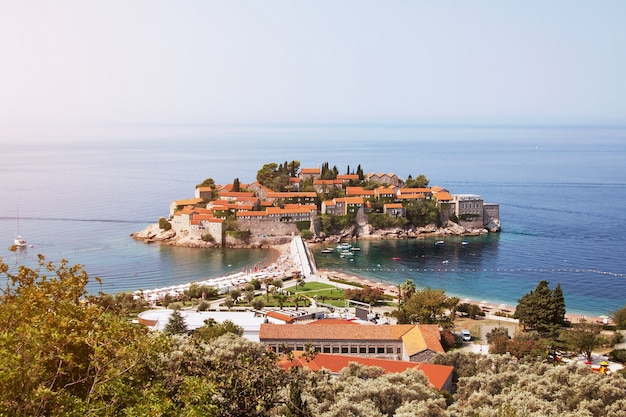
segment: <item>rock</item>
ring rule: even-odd
[[[448,234],[458,235],[462,235],[466,232],[465,228],[464,228],[458,224],[451,221],[448,221],[446,225],[446,229],[448,232]]]
[[[170,240],[176,237],[176,232],[173,230],[164,230],[160,228],[158,224],[151,224],[141,231],[131,235],[134,239],[148,241],[146,242],[157,241],[165,241]]]
[[[501,229],[501,224],[499,219],[495,219],[494,218],[490,219],[486,226],[486,229],[490,232],[499,232]]]

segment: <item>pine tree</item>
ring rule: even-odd
[[[169,319],[165,327],[164,331],[169,334],[183,334],[187,332],[187,327],[184,318],[179,310],[174,310]]]
[[[524,327],[536,330],[543,333],[556,331],[563,325],[565,314],[565,303],[562,290],[559,284],[554,290],[550,290],[548,281],[543,280],[538,283],[536,288],[518,300],[518,305],[514,317],[519,320]]]

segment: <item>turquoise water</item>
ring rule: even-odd
[[[399,126],[296,126],[246,127],[176,126],[172,127],[136,127],[33,131],[0,131],[4,143],[0,171],[0,243],[0,257],[9,264],[33,264],[38,252],[57,262],[61,258],[84,265],[91,276],[101,276],[104,286],[90,285],[90,291],[114,292],[171,285],[214,277],[252,267],[268,260],[267,250],[238,250],[174,248],[132,241],[129,235],[167,215],[171,200],[192,197],[195,185],[209,176],[219,183],[251,182],[264,163],[298,160],[307,168],[326,162],[343,172],[360,164],[365,172],[392,172],[402,177],[423,173],[435,184],[454,192],[480,194],[485,201],[500,203],[503,230],[500,234],[468,239],[471,245],[461,246],[458,239],[449,239],[439,248],[430,241],[359,242],[364,249],[351,262],[317,255],[319,267],[350,270],[363,276],[398,283],[411,279],[421,286],[442,288],[454,295],[514,304],[541,279],[563,286],[569,311],[600,315],[626,305],[626,235],[620,230],[626,222],[626,130],[620,128]],[[34,247],[17,254],[7,251],[16,233],[16,211],[19,206],[20,232]]]

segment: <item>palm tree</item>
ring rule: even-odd
[[[296,281],[295,290],[296,292],[297,290],[298,285],[302,286],[306,283],[305,282],[304,278],[300,277],[298,277]]]
[[[277,302],[279,306],[280,309],[282,310],[286,301],[287,301],[288,297],[287,295],[281,292],[273,294],[273,297]]]
[[[269,277],[265,278],[262,281],[265,287],[266,295],[266,303],[269,303],[269,289],[271,285],[272,285],[274,281],[273,278]]]
[[[405,303],[416,291],[416,287],[412,280],[409,279],[399,286],[399,295],[398,293],[399,303],[397,304]]]
[[[459,297],[456,297],[452,296],[447,298],[446,302],[447,306],[450,310],[450,320],[454,320],[456,316],[456,311],[457,307],[461,301]]]
[[[292,296],[292,301],[294,302],[295,306],[295,310],[298,311],[300,301],[301,302],[305,302],[307,298],[299,294],[294,294],[296,295]]]

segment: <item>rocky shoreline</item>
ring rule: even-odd
[[[407,229],[403,228],[375,229],[369,224],[360,224],[349,229],[340,234],[332,235],[323,235],[309,240],[310,243],[337,242],[344,240],[352,240],[419,239],[441,236],[476,236],[500,231],[499,226],[490,230],[486,229],[465,228],[456,223],[449,221],[443,228],[432,225]],[[141,231],[130,235],[133,239],[149,243],[157,243],[175,246],[199,248],[211,248],[220,247],[221,245],[184,234],[179,236],[173,229],[167,230],[161,229],[157,223],[149,225]],[[291,240],[292,236],[267,236],[262,238],[254,237],[246,241],[228,238],[226,246],[230,248],[270,248],[287,243]]]

